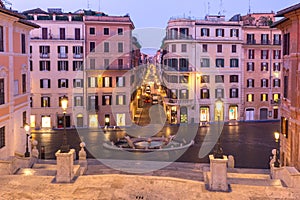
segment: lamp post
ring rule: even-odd
[[[275,140],[277,144],[275,158],[274,167],[278,167],[280,166],[279,159],[280,146],[279,145],[280,134],[279,131],[275,131],[274,134]]]
[[[30,157],[30,154],[28,146],[28,141],[29,133],[28,135],[30,128],[30,126],[26,123],[24,124],[24,128],[26,135],[26,151],[24,155],[26,157]]]
[[[223,104],[222,106],[222,101],[219,99],[216,103],[216,108],[215,108],[217,113],[218,125],[218,134],[219,136],[216,148],[214,150],[213,154],[214,158],[224,159],[223,158],[223,150],[221,146],[220,140],[221,136],[220,129],[220,116],[222,108]]]
[[[67,143],[66,126],[66,115],[65,117],[67,107],[68,105],[68,98],[64,95],[62,99],[61,100],[61,106],[63,110],[63,124],[64,128],[63,137],[63,143],[60,150],[61,150],[61,153],[68,153],[70,150],[70,148],[68,144]]]

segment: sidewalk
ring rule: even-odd
[[[63,184],[55,183],[55,167],[54,163],[40,163],[35,167],[27,171],[44,168],[44,173],[28,176],[25,169],[17,175],[3,176],[0,179],[0,200],[28,200],[44,200],[85,199],[92,200],[96,199],[109,200],[130,200],[134,199],[153,200],[175,200],[188,199],[186,200],[201,199],[209,200],[220,199],[235,199],[242,200],[246,199],[253,200],[278,199],[299,199],[300,195],[300,189],[287,188],[275,182],[269,181],[269,171],[260,169],[230,169],[228,175],[230,186],[230,192],[212,192],[207,190],[203,178],[203,171],[207,171],[209,167],[207,164],[193,163],[173,163],[166,167],[156,171],[135,175],[112,169],[102,164],[95,160],[88,160],[89,164],[88,175],[80,176],[73,183],[67,184]],[[151,163],[147,166],[152,167],[158,163]],[[126,163],[118,161],[121,167]]]

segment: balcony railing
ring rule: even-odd
[[[47,53],[40,53],[40,58],[49,58],[51,56]]]
[[[79,59],[83,58],[83,54],[73,54],[73,58],[75,58]]]
[[[280,99],[275,100],[271,99],[271,104],[274,105],[280,105],[281,101]]]
[[[270,45],[271,43],[271,41],[269,40],[261,40],[261,45]]]
[[[59,53],[58,56],[58,58],[68,58],[68,54],[64,53]]]
[[[165,40],[190,40],[194,39],[192,35],[175,35],[173,36],[167,36],[166,35]]]
[[[35,35],[31,36],[31,39],[34,40],[84,40],[84,38],[82,37],[75,37],[75,35],[67,35],[64,37],[60,37],[60,35],[54,35],[52,34],[50,35],[50,34],[46,36],[48,37],[43,36],[45,37],[39,35]]]
[[[281,40],[274,40],[273,43],[273,45],[281,45]]]
[[[252,39],[254,40],[247,40],[247,44],[256,44],[256,40]]]

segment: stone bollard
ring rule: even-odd
[[[220,191],[225,192],[229,191],[229,190],[227,179],[227,164],[228,160],[227,156],[224,155],[222,159],[216,158],[215,159],[213,155],[209,155],[210,162],[209,189],[213,191]]]
[[[56,153],[55,152],[57,163],[57,167],[56,182],[59,183],[69,183],[73,180],[74,176],[74,162],[73,158],[75,150],[73,149],[72,149],[67,153],[61,153],[59,149]]]
[[[32,157],[37,158],[39,157],[39,152],[37,148],[37,146],[38,142],[36,140],[32,140],[33,149],[32,149],[31,153]]]
[[[88,167],[87,162],[87,155],[85,149],[84,151],[85,143],[83,142],[80,143],[81,150],[79,152],[79,163],[81,170],[80,169],[80,174],[82,175],[86,172]]]
[[[234,168],[235,164],[234,156],[230,155],[228,157],[228,168]]]

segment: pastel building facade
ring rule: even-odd
[[[281,113],[280,156],[280,164],[283,166],[292,166],[300,170],[300,106],[300,98],[299,94],[300,88],[300,84],[299,65],[300,61],[298,56],[300,52],[300,32],[299,28],[300,20],[299,21],[300,13],[300,4],[297,4],[277,12],[276,17],[284,17],[273,25],[275,27],[281,30],[282,46],[282,68],[281,77],[283,81],[281,93],[281,104],[280,109]]]
[[[84,28],[83,17],[81,13],[64,13],[59,9],[48,9],[47,13],[39,8],[23,12],[27,18],[41,27],[30,32],[30,58],[31,100],[31,114],[30,119],[31,127],[37,129],[63,128],[64,120],[60,101],[63,96],[68,97],[68,107],[66,113],[66,127],[86,127],[85,101],[84,90],[85,86],[84,73],[85,26]]]
[[[0,0],[0,82],[0,159],[5,159],[16,154],[16,153],[21,154],[25,153],[26,135],[22,125],[29,122],[30,110],[30,95],[29,50],[29,31],[38,27],[37,25],[26,21],[24,16],[6,9]]]

